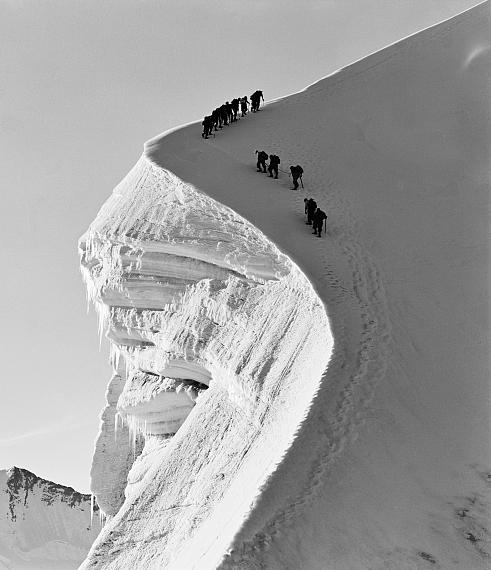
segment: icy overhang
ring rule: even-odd
[[[239,445],[247,449],[257,437],[258,413],[263,420],[269,413],[269,391],[301,389],[303,405],[294,411],[280,439],[285,442],[291,437],[328,360],[331,342],[326,314],[320,301],[302,272],[269,240],[248,221],[169,172],[154,165],[143,156],[135,167],[117,188],[80,242],[81,265],[89,297],[99,311],[100,329],[111,340],[114,374],[108,390],[108,405],[105,410],[92,468],[92,488],[102,509],[111,517],[121,508],[124,498],[134,497],[146,472],[153,468],[156,454],[170,452],[169,464],[180,459],[179,453],[170,450],[190,414],[215,416],[217,412],[207,408],[207,402],[218,397],[230,403],[227,412],[254,429]],[[302,363],[309,380],[308,387],[294,386]],[[282,445],[278,445],[275,453],[268,460],[265,473],[282,455]],[[199,509],[210,510],[212,502],[205,500]],[[306,356],[321,345],[325,348],[315,356]],[[241,456],[234,442],[230,452],[235,457]],[[207,438],[214,442],[213,428]],[[195,479],[205,476],[198,470]]]

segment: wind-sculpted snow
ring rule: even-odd
[[[375,53],[298,93],[272,103],[207,140],[200,138],[200,125],[189,125],[150,140],[138,164],[116,189],[81,242],[82,264],[90,296],[100,311],[101,329],[112,340],[114,372],[92,470],[92,487],[109,520],[83,567],[125,568],[228,569],[487,568],[491,554],[489,521],[489,383],[488,324],[490,88],[490,17],[487,3]],[[255,171],[255,148],[280,155],[283,170],[296,163],[303,165],[305,192],[292,192],[285,171],[276,182]],[[312,195],[328,214],[327,235],[318,240],[304,223],[303,199]]]
[[[332,343],[328,321],[323,305],[302,272],[262,234],[239,215],[142,157],[131,173],[118,186],[80,243],[82,268],[90,297],[100,313],[101,327],[112,342],[114,370],[93,463],[92,490],[105,514],[116,517],[109,523],[103,549],[122,553],[104,566],[118,568],[132,564],[158,568],[171,562],[220,502],[230,503],[225,491],[235,482],[242,481],[241,500],[245,503],[235,516],[244,517],[260,485],[280,462],[314,396],[331,353]],[[151,503],[158,519],[148,527],[145,513]],[[96,567],[100,552],[96,546],[86,565]],[[125,547],[127,532],[139,535],[129,550]],[[121,491],[126,487],[126,504]]]

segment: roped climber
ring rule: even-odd
[[[323,211],[319,208],[317,208],[313,216],[313,227],[314,231],[312,233],[316,235],[318,236],[316,237],[321,237],[322,229],[324,221],[325,220],[327,219],[327,216],[324,211]]]
[[[250,104],[247,98],[247,96],[245,96],[240,100],[241,112],[241,116],[244,117],[247,115],[249,104]]]
[[[277,179],[278,177],[278,169],[280,162],[280,158],[276,155],[272,154],[270,155],[269,156],[269,164],[268,168],[269,176],[272,177],[274,172],[274,178]]]
[[[262,172],[266,173],[266,161],[268,158],[268,154],[264,151],[257,151],[256,149],[255,153],[257,154],[257,172]]]
[[[293,190],[297,190],[299,186],[298,181],[298,179],[302,180],[303,168],[299,165],[295,165],[297,166],[290,166],[290,170],[292,177],[293,185]]]
[[[313,218],[315,212],[317,208],[317,204],[316,201],[312,198],[310,198],[307,203],[306,205],[307,213],[307,220],[306,224],[311,226]]]
[[[251,107],[251,112],[255,112],[259,110],[260,102],[261,98],[264,102],[263,92],[261,90],[257,90],[250,96],[252,106]]]
[[[210,134],[212,133],[213,125],[213,119],[211,115],[207,116],[205,116],[203,121],[202,122],[203,128],[202,137],[206,139],[208,139]]]

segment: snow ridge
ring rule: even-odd
[[[93,464],[93,490],[110,519],[82,568],[269,568],[486,568],[491,554],[489,525],[484,514],[489,511],[489,450],[486,446],[487,353],[481,338],[487,333],[482,313],[487,301],[484,270],[488,265],[489,143],[489,2],[378,52],[297,94],[282,98],[204,142],[197,123],[164,134],[146,143],[144,156],[116,189],[81,242],[81,268],[112,345],[114,375]],[[280,156],[283,164],[302,164],[306,193],[289,192],[285,176],[275,182],[255,172],[253,152],[260,147]],[[313,196],[328,214],[328,236],[313,239],[303,221],[303,198]]]
[[[195,533],[193,518],[205,519],[219,500],[233,478],[249,487],[243,511],[239,510],[229,532],[237,527],[256,494],[258,482],[265,480],[282,458],[315,393],[330,356],[332,341],[325,309],[302,272],[259,231],[239,215],[143,157],[117,188],[80,242],[82,270],[91,300],[96,303],[103,328],[111,340],[114,372],[92,469],[92,489],[99,505],[111,519],[83,567],[96,567],[102,552],[120,551],[126,565],[144,555],[146,568],[170,563],[184,545],[184,540]],[[128,552],[123,527],[133,527],[145,511],[139,493],[143,488],[148,501],[160,501],[164,529],[182,528],[184,533],[162,532],[141,550],[134,547]],[[208,461],[219,435],[228,456]],[[174,488],[185,495],[186,513],[175,507]],[[198,450],[185,434],[204,429]],[[159,488],[149,489],[162,469],[167,495]],[[283,426],[272,442],[268,425]],[[187,485],[171,485],[184,477],[192,482]],[[112,557],[114,567],[122,564],[118,557]],[[231,467],[240,468],[240,479]]]

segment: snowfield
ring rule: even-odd
[[[491,75],[490,8],[486,2],[458,16],[400,41],[294,94],[274,102],[203,141],[200,124],[190,124],[148,141],[143,156],[112,194],[80,242],[81,264],[89,295],[99,312],[102,331],[111,339],[113,371],[92,467],[92,489],[109,520],[80,568],[275,569],[488,568],[490,564],[489,350],[488,329],[490,79]],[[285,171],[277,181],[255,171],[255,149],[280,155],[283,172],[294,163],[303,165],[305,190],[293,191]],[[313,196],[328,216],[328,234],[320,239],[313,236],[303,214],[303,198]]]

